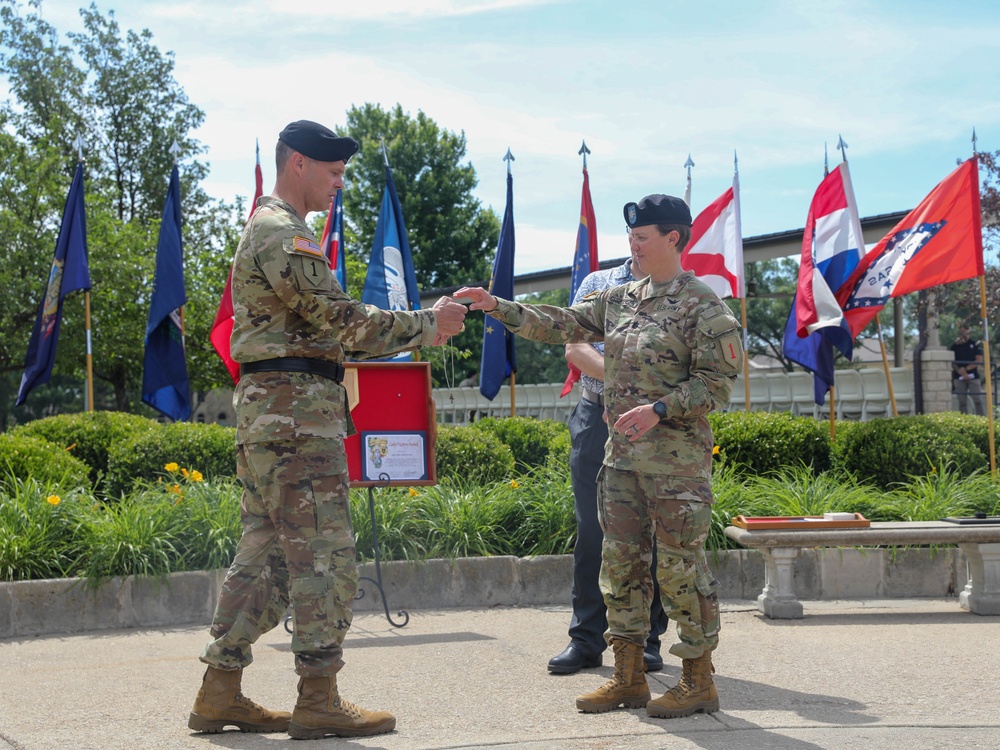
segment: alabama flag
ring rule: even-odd
[[[980,199],[977,156],[962,164],[932,190],[930,194],[886,235],[861,261],[858,267],[836,293],[853,336],[857,336],[891,298],[934,286],[975,277],[984,274]]]
[[[745,296],[744,272],[739,193],[739,178],[737,173],[734,177],[733,186],[702,211],[693,222],[690,241],[682,252],[681,264],[684,269],[692,272],[721,298],[731,297],[740,298]]]

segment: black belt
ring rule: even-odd
[[[598,405],[603,405],[604,401],[603,394],[596,393],[585,388],[583,388],[581,392],[582,398]]]
[[[345,369],[341,364],[324,360],[295,357],[281,357],[239,364],[241,376],[252,373],[277,371],[286,372],[301,372],[314,374],[326,377],[342,383],[344,377]]]

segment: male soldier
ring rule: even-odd
[[[981,345],[970,338],[970,329],[968,325],[963,323],[960,327],[956,340],[950,348],[954,354],[953,371],[953,380],[954,390],[957,395],[960,413],[968,413],[968,400],[971,395],[976,415],[985,416],[983,388],[981,384],[979,367],[983,362],[983,353]]]
[[[566,359],[581,371],[582,396],[572,413],[568,424],[571,440],[570,466],[577,528],[573,567],[572,614],[569,630],[570,643],[562,653],[549,660],[547,669],[554,674],[571,674],[583,669],[602,666],[601,655],[606,648],[605,633],[607,626],[606,609],[599,583],[603,534],[598,516],[597,479],[609,435],[604,403],[604,344],[566,344]],[[629,258],[617,268],[593,272],[584,278],[572,302],[577,304],[588,296],[647,276]],[[660,637],[667,627],[667,618],[660,600],[659,587],[654,577],[652,604],[650,614],[651,627],[646,641],[643,658],[647,672],[661,670],[663,662],[660,653]],[[653,571],[656,564],[655,548],[653,554]]]
[[[287,731],[292,737],[361,736],[390,732],[396,725],[391,713],[367,711],[339,697],[336,674],[343,666],[342,643],[352,620],[352,604],[358,583],[343,439],[354,431],[342,385],[344,357],[363,353],[382,356],[446,340],[463,329],[464,307],[445,297],[430,310],[391,313],[354,301],[341,290],[313,233],[303,221],[308,212],[326,209],[342,184],[347,162],[359,145],[314,122],[297,121],[282,130],[276,148],[277,179],[271,196],[261,198],[241,237],[233,265],[234,326],[230,351],[242,370],[233,400],[237,413],[237,471],[244,488],[241,506],[244,531],[220,595],[209,642],[200,657],[208,666],[187,726],[199,732],[218,732],[231,725],[250,732]],[[241,671],[252,662],[252,643],[278,624],[290,602],[295,628],[291,644],[299,677],[298,699],[292,713],[265,709],[241,694]]]
[[[568,308],[525,305],[496,298],[481,288],[462,288],[454,296],[472,299],[471,309],[483,310],[522,337],[550,343],[605,340],[605,405],[612,427],[599,480],[598,506],[604,528],[601,585],[607,607],[608,639],[615,655],[615,675],[595,691],[579,697],[575,705],[583,712],[603,712],[619,707],[646,707],[648,715],[667,718],[719,710],[710,653],[717,647],[720,624],[716,582],[708,566],[704,548],[711,522],[712,431],[704,415],[726,404],[743,357],[736,319],[709,287],[681,268],[679,255],[690,238],[691,214],[683,200],[665,195],[651,195],[623,207],[635,263],[649,278],[611,289]],[[651,700],[643,666],[643,646],[650,628],[649,613],[652,591],[650,567],[654,537],[658,555],[657,573],[665,610],[677,624],[678,642],[669,651],[684,660],[680,682],[659,699]]]

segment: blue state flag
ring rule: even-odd
[[[57,340],[61,321],[63,301],[69,293],[91,289],[88,260],[82,163],[78,162],[68,195],[44,298],[41,302],[29,343],[25,360],[25,367],[16,402],[17,407],[24,403],[32,389],[49,381],[55,358]]]
[[[179,176],[176,164],[172,170],[160,230],[150,311],[146,330],[142,393],[142,401],[173,420],[185,420],[190,418],[191,412],[190,390],[185,358],[185,350],[181,325],[180,309],[186,304],[182,254],[182,233]]]
[[[371,255],[361,301],[389,311],[420,310],[420,301],[412,257],[401,208],[389,167],[386,164],[386,185],[374,236]],[[411,360],[412,356],[408,351],[391,358],[395,361]]]
[[[486,314],[480,372],[480,393],[492,402],[500,390],[503,380],[516,371],[514,335],[495,319]],[[508,171],[507,181],[506,205],[491,278],[489,292],[504,299],[513,300],[515,240],[513,213],[513,201],[512,176]]]

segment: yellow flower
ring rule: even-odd
[[[410,489],[409,487],[409,496],[412,497],[416,497],[420,494],[419,493],[415,488],[411,487]]]
[[[60,504],[61,500],[60,496],[53,494],[47,497],[45,501],[54,506]]]
[[[185,468],[181,468],[180,470],[182,474],[185,478],[189,478],[189,473],[187,469]]]
[[[176,506],[180,504],[183,499],[183,493],[179,492],[178,494],[179,496],[177,500],[175,501],[174,506]]]
[[[192,470],[190,473],[190,477],[191,481],[196,482],[203,482],[203,476],[200,472],[196,470]]]
[[[179,467],[177,463],[173,462],[169,462],[164,467],[167,472],[173,473],[177,471]]]
[[[513,489],[517,489],[519,487],[519,483],[515,480],[510,481],[510,485]]]
[[[169,489],[170,492],[173,492],[178,494],[182,494],[182,492],[179,485],[177,484],[173,484]]]
[[[720,453],[720,446],[716,445],[713,447],[712,454],[715,455],[719,455]]]

